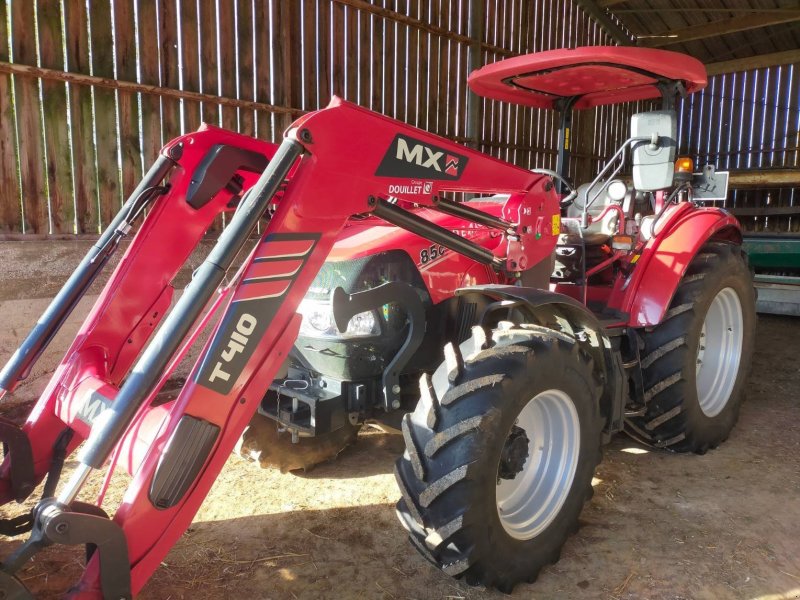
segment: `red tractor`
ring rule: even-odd
[[[33,597],[15,574],[39,549],[52,544],[87,545],[87,569],[69,594],[73,598],[128,598],[138,592],[188,525],[255,412],[286,429],[272,458],[253,433],[244,435],[243,452],[259,452],[263,461],[290,469],[319,459],[291,460],[292,446],[336,451],[366,419],[397,417],[408,448],[395,469],[401,494],[397,513],[418,550],[447,573],[504,590],[535,577],[542,565],[555,561],[588,496],[603,442],[622,429],[654,446],[701,453],[725,440],[736,420],[754,335],[754,294],[737,221],[725,211],[700,205],[725,187],[724,174],[675,167],[676,129],[675,96],[702,88],[706,80],[702,64],[668,51],[602,47],[548,52],[506,60],[474,72],[469,83],[480,95],[568,112],[620,101],[663,98],[663,110],[633,115],[631,136],[594,180],[573,190],[563,175],[567,152],[561,152],[560,173],[519,168],[334,98],[328,108],[302,116],[288,129],[280,146],[207,126],[167,144],[154,165],[0,374],[0,389],[13,392],[137,219],[139,230],[23,427],[0,420],[5,452],[0,481],[3,502],[25,500],[43,480],[43,497],[31,512],[0,522],[0,533],[30,535],[0,566],[0,590],[9,598]],[[112,519],[98,503],[77,499],[92,470],[123,468],[134,478]],[[219,213],[232,213],[228,226],[173,308],[173,279]],[[179,396],[170,402],[153,400],[204,328],[217,318],[213,331]],[[236,274],[226,275],[259,222],[263,232]],[[79,448],[78,465],[61,484],[64,459]],[[630,163],[632,183],[616,177]]]

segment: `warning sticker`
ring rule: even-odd
[[[556,236],[560,234],[560,217],[559,213],[552,216],[552,236]]]

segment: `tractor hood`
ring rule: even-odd
[[[488,98],[540,108],[561,109],[566,102],[574,98],[573,109],[586,109],[601,105],[656,98],[662,97],[658,83],[682,82],[688,94],[706,87],[707,79],[705,67],[700,61],[684,54],[662,50],[631,47],[594,46],[548,51],[515,57],[487,65],[471,73],[468,79],[469,86],[477,94]]]

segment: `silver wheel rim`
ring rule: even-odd
[[[734,387],[739,370],[744,336],[743,314],[739,296],[733,288],[728,287],[723,289],[716,295],[709,308],[704,320],[698,345],[696,367],[696,386],[700,408],[707,417],[715,417],[726,407]]]
[[[571,489],[579,458],[580,444],[580,425],[576,409],[569,395],[559,390],[551,389],[538,394],[528,402],[519,415],[516,425],[524,431],[528,439],[528,456],[521,471],[512,479],[499,479],[496,489],[496,501],[499,518],[506,532],[515,539],[528,540],[538,535],[550,524],[561,509]]]

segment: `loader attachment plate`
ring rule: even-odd
[[[707,82],[705,67],[701,62],[686,55],[664,50],[629,47],[598,47],[562,49],[519,56],[487,65],[471,73],[468,79],[469,86],[477,94],[488,98],[540,108],[561,109],[570,100],[574,109],[586,109],[601,105],[658,98],[662,95],[659,85],[680,81],[688,94],[704,88]]]

